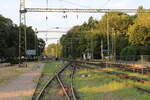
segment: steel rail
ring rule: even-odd
[[[75,66],[73,64],[72,66],[73,70],[72,68],[71,79],[71,87],[72,95],[74,100],[78,100],[77,99],[73,86],[73,83],[75,70]]]
[[[71,100],[68,93],[66,91],[64,85],[59,76],[60,75],[56,75],[56,77],[64,92],[68,100]]]
[[[53,76],[46,84],[42,89],[41,91],[35,100],[40,100],[41,96],[43,95],[44,91],[49,85],[57,76],[59,74],[65,70],[71,63],[69,63],[63,67],[59,72],[55,72],[57,73],[53,75]]]

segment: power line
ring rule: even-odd
[[[39,30],[36,32],[41,33],[54,33],[52,32],[57,33],[67,33],[67,31],[59,30]]]
[[[101,7],[101,8],[106,6],[107,5],[108,5],[111,0],[107,0]]]
[[[60,0],[58,1],[62,1],[69,4],[74,5],[85,8],[92,8],[89,6],[83,5],[73,2],[65,0]]]

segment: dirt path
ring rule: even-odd
[[[39,64],[35,66],[37,66],[36,69],[35,67],[33,71],[27,72],[15,78],[15,79],[8,82],[6,84],[0,85],[0,100],[30,100],[35,90],[35,87],[37,83],[37,81],[40,75],[43,68],[43,64]]]

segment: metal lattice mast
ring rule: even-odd
[[[19,32],[19,53],[20,63],[21,61],[21,56],[25,56],[26,54],[27,47],[26,38],[26,12],[24,12],[25,10],[25,0],[20,0],[20,21],[19,25],[20,23]]]

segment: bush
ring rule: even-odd
[[[5,62],[12,64],[19,64],[19,59],[12,58],[8,58]]]
[[[150,55],[150,47],[146,46],[129,46],[125,48],[121,51],[120,55],[122,60],[134,60],[132,59],[136,60],[139,60],[140,59],[140,55]]]
[[[137,46],[129,46],[125,48],[121,51],[120,56],[121,56],[121,60],[128,60],[126,61],[136,60],[140,59],[140,55],[139,57],[140,53],[140,48]]]
[[[143,55],[150,55],[150,46],[142,46],[140,49],[140,54]]]

